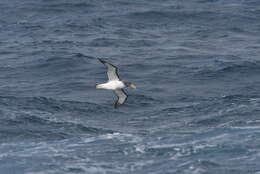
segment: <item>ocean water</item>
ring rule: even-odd
[[[174,0],[66,0],[0,0],[0,166],[0,174],[151,174],[260,174],[260,19],[260,0],[192,0],[188,1]],[[127,89],[129,97],[126,103],[117,109],[112,108],[116,98],[112,91],[96,90],[94,85],[107,81],[106,70],[96,58],[103,58],[119,67],[119,73],[122,78],[137,84],[137,90]]]

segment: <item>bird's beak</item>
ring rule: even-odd
[[[136,89],[136,86],[133,84],[131,84],[130,87]]]

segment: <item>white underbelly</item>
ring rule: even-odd
[[[106,89],[113,90],[117,89],[124,88],[124,86],[123,82],[119,81],[109,81],[109,82],[97,85],[96,88],[99,89]]]

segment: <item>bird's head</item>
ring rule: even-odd
[[[125,86],[127,87],[136,88],[136,85],[130,82],[126,81],[124,81]]]

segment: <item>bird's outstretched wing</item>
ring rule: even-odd
[[[114,108],[116,108],[120,105],[124,103],[127,99],[128,96],[127,95],[123,89],[116,89],[115,92],[116,96],[117,94],[118,99],[114,105]]]
[[[118,72],[117,67],[101,59],[99,59],[100,62],[104,64],[107,68],[107,73],[108,79],[109,81],[114,80],[119,80]]]

